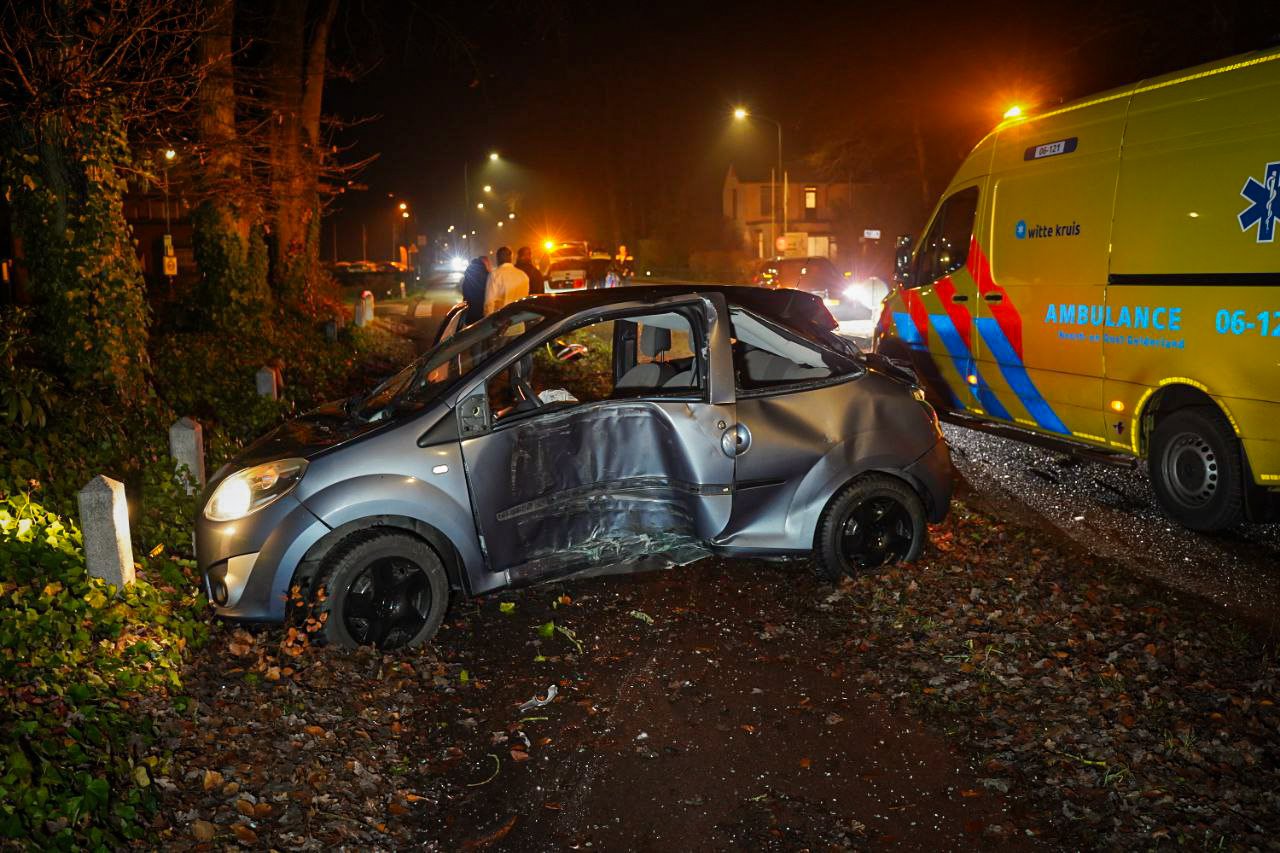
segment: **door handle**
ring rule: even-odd
[[[963,303],[968,301],[969,299],[968,295],[964,294],[954,294],[951,298],[953,303]]]
[[[721,442],[722,449],[726,456],[733,458],[744,455],[751,447],[751,434],[748,428],[743,424],[739,423],[729,427],[723,432]]]
[[[983,298],[986,302],[993,303],[1000,303],[1004,301],[1004,294],[996,292],[992,292],[990,293],[984,294]]]

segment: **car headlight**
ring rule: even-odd
[[[267,506],[292,490],[301,479],[308,465],[306,460],[299,458],[291,458],[263,464],[241,470],[223,480],[214,491],[204,509],[205,517],[213,521],[229,521],[241,518]]]

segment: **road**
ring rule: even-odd
[[[1168,521],[1157,505],[1144,467],[1124,468],[1084,460],[962,427],[945,427],[956,467],[970,491],[998,513],[1055,530],[1090,554],[1119,561],[1141,575],[1203,598],[1247,618],[1269,637],[1280,635],[1280,525],[1245,525],[1218,535],[1197,534]]]
[[[1121,561],[1136,574],[1203,598],[1245,618],[1269,637],[1280,636],[1280,525],[1246,525],[1219,535],[1196,534],[1168,521],[1159,510],[1143,467],[1128,469],[1087,461],[966,428],[947,426],[946,431],[958,472],[963,480],[962,490],[994,513],[1043,527],[1096,557]],[[412,334],[421,350],[430,344],[436,318],[459,299],[457,288],[437,283],[404,302],[390,302],[378,308],[379,315],[404,317],[409,307],[415,310]],[[871,321],[842,321],[840,331],[865,348],[870,348]]]

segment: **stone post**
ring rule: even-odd
[[[353,313],[353,325],[358,328],[365,326],[364,312],[365,314],[365,304],[363,296],[357,296],[355,301]]]
[[[268,366],[264,366],[257,371],[255,379],[257,393],[261,396],[274,400],[278,398],[277,375],[275,369]]]
[[[124,486],[119,482],[98,474],[78,494],[78,508],[88,575],[102,579],[118,588],[133,583],[135,575]]]
[[[362,295],[362,303],[363,311],[361,312],[362,322],[357,325],[367,326],[373,323],[375,316],[375,298],[371,291],[366,290]]]
[[[182,476],[183,484],[189,495],[204,487],[205,481],[205,471],[202,426],[191,417],[183,417],[171,425],[169,432],[170,454],[176,466],[185,466],[188,473]]]

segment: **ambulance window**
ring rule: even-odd
[[[913,286],[928,284],[941,278],[964,266],[972,236],[978,200],[978,188],[970,187],[951,196],[940,209],[919,249]]]

